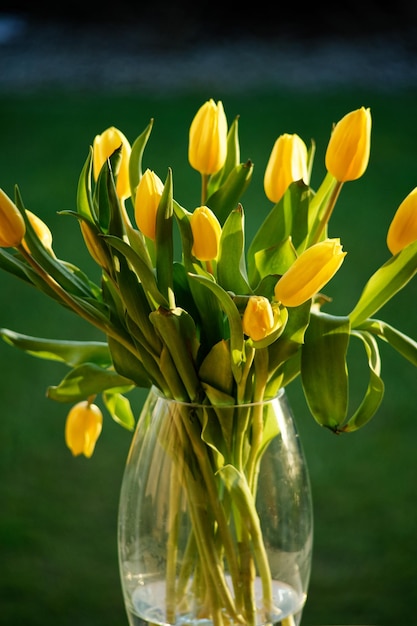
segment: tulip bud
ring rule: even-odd
[[[0,187],[0,247],[15,247],[21,244],[26,229],[24,219],[22,215],[14,203]]]
[[[221,235],[221,226],[215,214],[206,206],[202,206],[195,209],[190,218],[190,222],[193,238],[192,254],[201,261],[211,261],[217,257],[219,249],[219,243]]]
[[[273,147],[266,169],[264,177],[264,187],[266,195],[271,202],[277,203],[281,198],[292,182],[302,180],[306,183],[308,182],[307,153],[307,147],[301,138],[296,134],[282,134],[276,141]]]
[[[28,210],[26,210],[27,216],[35,232],[45,249],[52,252],[52,234],[48,226],[35,214]],[[29,248],[24,238],[22,242],[25,249],[29,252]]]
[[[135,220],[140,231],[150,239],[155,240],[156,228],[156,217],[159,204],[164,190],[164,186],[160,178],[151,170],[147,169],[141,178],[137,188],[135,200]]]
[[[262,296],[251,296],[248,300],[242,319],[243,332],[254,341],[260,341],[270,334],[274,328],[275,324],[274,316],[271,304],[267,298]]]
[[[108,158],[121,146],[121,157],[118,170],[115,174],[117,175],[116,190],[117,194],[120,199],[125,199],[131,196],[129,174],[129,162],[131,151],[131,147],[129,142],[123,133],[115,127],[110,127],[101,134],[96,136],[93,143],[93,171],[95,180],[97,180],[102,167]]]
[[[66,444],[74,456],[84,454],[87,458],[91,457],[94,451],[95,445],[101,433],[103,417],[101,411],[98,406],[87,401],[82,401],[73,406],[68,414],[65,426],[65,438]]]
[[[335,126],[331,135],[328,145],[325,158],[325,162],[328,172],[332,175],[340,182],[352,181],[361,177],[367,168],[370,152],[371,123],[371,116],[370,109],[362,107],[353,111],[344,116]]]
[[[110,266],[110,255],[106,251],[106,245],[104,241],[100,241],[95,230],[88,222],[81,220],[80,223],[80,227],[84,241],[89,253],[96,263],[104,269],[108,270]]]
[[[395,255],[409,244],[417,240],[417,186],[410,193],[403,201],[398,208],[390,225],[387,236],[387,245],[391,253]]]
[[[226,159],[227,151],[227,121],[221,100],[216,105],[213,99],[211,99],[202,105],[194,118],[190,127],[189,136],[189,146],[188,155],[191,166],[202,174],[208,175],[215,173],[221,169]]]
[[[287,307],[295,307],[302,304],[314,296],[334,275],[340,267],[346,254],[342,249],[339,238],[327,239],[308,248],[297,258],[276,284],[274,293],[277,300]]]

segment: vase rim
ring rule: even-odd
[[[152,385],[149,391],[162,400],[180,405],[206,408],[221,408],[225,409],[227,408],[238,407],[242,408],[268,404],[278,400],[282,399],[285,393],[285,388],[281,387],[274,396],[259,401],[230,404],[204,404],[199,402],[183,401],[168,397],[156,386]]]

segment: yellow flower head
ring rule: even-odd
[[[206,206],[199,206],[192,214],[190,218],[190,222],[193,238],[192,254],[201,261],[211,261],[217,257],[219,249],[219,243],[221,235],[221,226],[215,214]]]
[[[277,203],[281,198],[292,182],[302,180],[306,183],[308,182],[307,155],[307,147],[301,138],[296,134],[282,134],[275,142],[266,169],[264,177],[264,187],[266,195],[271,202]]]
[[[227,151],[227,121],[222,102],[220,101],[216,104],[212,98],[204,104],[199,109],[191,124],[189,134],[189,146],[188,155],[191,166],[202,174],[208,175],[215,173],[221,169],[226,159]]]
[[[244,333],[254,341],[259,341],[263,339],[271,333],[275,326],[275,319],[270,301],[265,296],[251,296],[249,299],[242,318],[242,324]]]
[[[371,127],[372,123],[370,109],[362,107],[347,114],[338,122],[334,128],[329,141],[326,153],[325,160],[326,167],[329,173],[333,175],[339,182],[353,181],[361,177],[367,168],[370,154]]]
[[[14,203],[0,187],[0,247],[15,247],[21,244],[26,229],[24,219],[22,215]]]
[[[409,244],[417,240],[417,186],[410,193],[403,201],[398,208],[390,225],[387,235],[387,245],[391,253],[395,255]]]
[[[129,142],[123,133],[115,127],[110,127],[101,134],[96,136],[93,143],[93,171],[95,180],[97,180],[102,167],[108,158],[122,145],[121,156],[118,171],[114,173],[117,174],[116,192],[120,199],[125,199],[131,196],[129,176],[129,162],[131,151],[131,147]]]
[[[137,188],[135,200],[135,221],[140,231],[150,239],[155,240],[156,228],[156,220],[157,210],[164,190],[164,186],[160,178],[151,170],[147,169],[141,178]]]
[[[87,458],[91,457],[94,451],[96,443],[101,433],[103,418],[102,413],[98,406],[87,401],[81,401],[72,407],[68,414],[65,426],[65,438],[66,444],[74,456],[84,454]]]
[[[335,238],[322,241],[306,249],[283,275],[277,283],[274,292],[276,300],[288,307],[295,307],[304,303],[321,290],[324,285],[328,283],[340,267],[346,254],[342,249],[339,238]]]
[[[48,226],[35,214],[28,210],[26,211],[27,216],[34,230],[45,249],[52,252],[52,234]],[[22,244],[29,253],[29,248],[24,238]]]

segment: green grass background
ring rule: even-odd
[[[199,175],[187,166],[188,127],[198,107],[209,97],[223,100],[229,122],[240,114],[241,157],[255,161],[254,181],[243,199],[249,238],[270,207],[262,191],[262,176],[275,138],[283,132],[296,132],[308,143],[312,137],[318,142],[313,187],[324,173],[324,154],[332,123],[360,105],[372,107],[373,123],[371,162],[363,179],[345,185],[330,230],[330,236],[339,236],[348,254],[342,268],[325,291],[333,298],[327,312],[349,313],[368,276],[389,257],[384,236],[398,204],[417,184],[417,94],[414,90],[391,93],[374,90],[331,90],[311,92],[270,90],[234,94],[208,91],[153,96],[110,92],[106,94],[63,92],[0,96],[0,186],[11,195],[18,182],[27,208],[37,213],[52,228],[56,255],[74,262],[98,279],[98,273],[85,252],[75,219],[57,214],[62,209],[74,209],[78,176],[94,136],[114,124],[133,141],[152,117],[156,120],[143,163],[164,179],[169,165],[173,168],[175,197],[191,210],[199,204]],[[68,407],[45,399],[46,386],[57,384],[67,369],[29,356],[0,343],[0,623],[6,626],[125,626],[126,620],[119,583],[116,537],[118,495],[131,435],[106,417],[103,432],[92,459],[73,458],[64,443],[64,424]],[[417,371],[385,346],[381,348],[386,395],[377,416],[360,432],[338,437],[319,427],[308,413],[298,380],[287,388],[309,466],[314,501],[315,537],[311,585],[302,623],[306,626],[329,624],[372,624],[383,626],[414,623],[417,570],[417,451]],[[0,275],[0,326],[49,337],[98,338],[97,331],[5,273]],[[415,280],[380,312],[382,317],[417,338],[417,284]],[[352,362],[353,404],[359,400],[357,390],[363,385],[362,352],[354,350]],[[133,398],[136,412],[140,410],[143,393]]]

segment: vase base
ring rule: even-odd
[[[132,594],[130,606],[128,612],[130,626],[214,626],[211,619],[196,617],[192,611],[187,611],[177,615],[175,621],[166,621],[164,609],[165,593],[165,582],[157,581],[136,587]],[[298,614],[303,608],[305,601],[305,596],[296,592],[294,588],[287,584],[277,581],[272,581],[274,608],[266,617],[264,609],[258,607],[262,596],[260,581],[258,579],[255,584],[255,590],[257,605],[257,613],[256,626],[279,626],[286,617]],[[224,625],[233,626],[232,622],[225,616]],[[241,626],[241,622],[236,622],[237,625]]]

